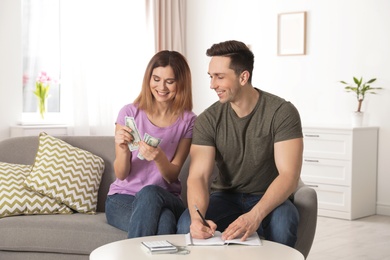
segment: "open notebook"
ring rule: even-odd
[[[249,237],[244,241],[239,240],[242,238],[238,238],[230,240],[222,240],[222,233],[218,231],[216,231],[213,237],[206,239],[200,239],[192,238],[190,234],[191,233],[189,233],[185,235],[186,243],[188,245],[209,246],[207,245],[226,245],[233,244],[248,245],[255,246],[262,245],[261,241],[257,233],[258,232],[256,232]]]

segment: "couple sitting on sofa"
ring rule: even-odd
[[[292,202],[291,196],[297,187],[300,175],[303,147],[302,132],[299,114],[293,105],[283,99],[253,87],[251,83],[254,60],[254,55],[244,43],[236,41],[226,41],[212,46],[206,53],[211,58],[208,70],[210,78],[210,88],[216,91],[219,100],[197,117],[192,111],[191,74],[186,59],[176,51],[162,51],[153,56],[146,69],[141,92],[134,102],[121,108],[116,122],[115,143],[116,156],[114,164],[116,180],[110,187],[106,202],[106,216],[109,224],[127,232],[129,238],[143,236],[190,232],[194,238],[209,238],[217,230],[222,231],[225,239],[240,237],[246,238],[255,232],[266,239],[292,246],[296,243],[299,218],[298,210]],[[190,173],[188,179],[188,210],[180,198],[181,186],[178,176],[189,153],[191,157]],[[209,186],[215,163],[220,171],[212,182],[210,195]],[[205,223],[195,210],[196,206],[207,219]],[[141,141],[140,133],[145,136]]]

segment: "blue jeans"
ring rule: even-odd
[[[108,224],[125,231],[128,232],[128,238],[154,235],[175,234],[177,221],[185,209],[184,205],[181,199],[161,187],[153,185],[150,185],[143,188],[134,196],[123,194],[108,195],[105,206],[106,217]]]
[[[205,218],[215,222],[218,230],[222,232],[235,220],[241,215],[250,211],[257,203],[261,199],[262,195],[257,195],[238,193],[215,192],[210,195],[209,206],[207,210]],[[299,219],[299,214],[294,204],[289,199],[271,212],[262,222],[257,232],[260,236],[268,240],[294,247],[297,237],[297,230]],[[191,221],[188,209],[179,218],[177,232],[179,234],[185,234],[189,232]]]

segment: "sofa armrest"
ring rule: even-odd
[[[316,229],[317,221],[317,212],[318,208],[317,201],[317,195],[316,191],[312,188],[306,185],[301,181],[294,195],[294,203],[298,210],[300,215],[300,219],[298,229],[298,239],[296,243],[295,248],[303,254],[306,258],[310,251],[314,238]]]

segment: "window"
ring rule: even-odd
[[[34,93],[36,79],[41,71],[45,71],[52,79],[60,79],[61,58],[60,30],[60,0],[22,0],[23,17],[22,24],[23,52],[23,112],[28,113],[33,112],[37,112],[38,100]],[[50,85],[49,97],[47,101],[47,112],[60,112],[60,83],[58,82]]]
[[[74,134],[86,135],[93,134],[112,134],[116,118],[120,108],[124,105],[132,102],[140,92],[144,73],[147,63],[154,53],[153,23],[152,18],[147,16],[148,8],[147,1],[109,0],[23,0],[23,70],[25,74],[23,87],[24,91],[24,105],[22,119],[22,124],[51,123],[68,124],[74,128]],[[43,123],[37,112],[37,99],[33,93],[35,86],[35,80],[40,71],[46,71],[52,78],[60,80],[59,84],[51,86],[48,102],[48,112]]]

